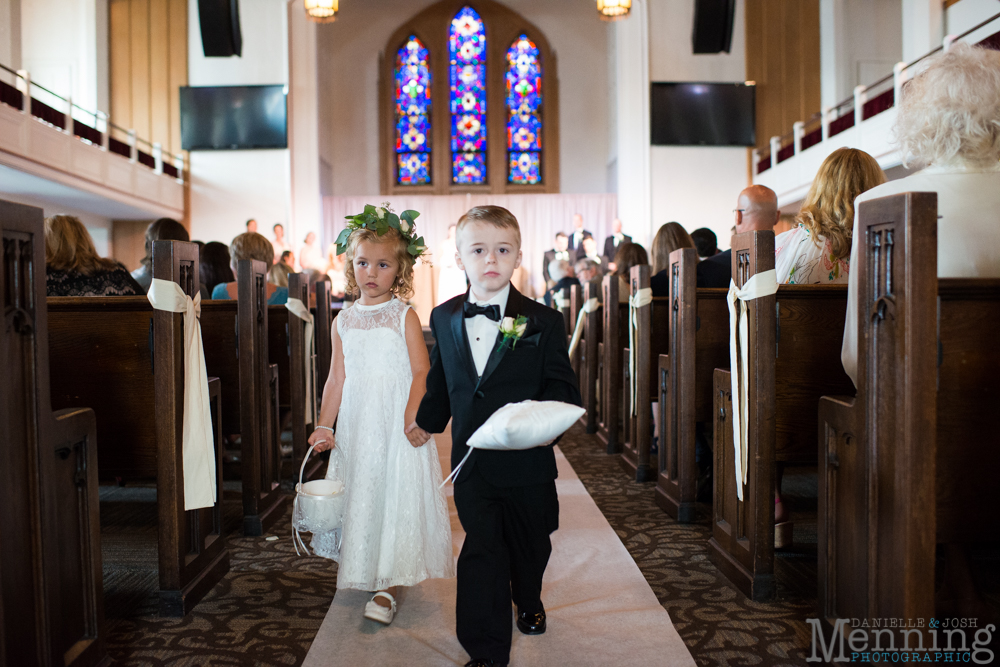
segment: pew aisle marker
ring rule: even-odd
[[[747,301],[772,295],[777,292],[776,271],[772,269],[754,275],[747,280],[742,289],[736,287],[735,281],[731,279],[727,301],[730,315],[730,351],[731,389],[735,414],[733,420],[736,483],[738,499],[743,502],[743,489],[747,478],[748,384],[747,372],[748,362],[748,308]],[[737,300],[740,304],[738,333],[736,307]],[[737,334],[739,342],[739,357],[737,353]]]
[[[635,337],[637,328],[637,315],[638,309],[648,306],[652,299],[652,288],[642,288],[637,290],[635,294],[629,297],[629,357],[631,413],[634,417],[637,413],[638,401],[638,389],[635,372],[637,364],[637,349]]]
[[[182,443],[185,511],[215,506],[216,491],[216,465],[208,386],[208,379],[200,323],[200,293],[193,299],[185,293],[177,283],[153,278],[147,297],[154,309],[164,311],[184,314],[184,395]]]
[[[286,303],[286,308],[294,315],[305,322],[304,329],[304,347],[306,378],[306,395],[307,401],[305,415],[306,423],[314,423],[313,416],[314,412],[313,395],[313,352],[314,320],[309,310],[301,300],[293,298],[289,298]]]
[[[600,304],[596,297],[591,297],[584,304],[578,315],[568,352],[568,356],[572,357],[577,346],[582,336],[583,325],[586,315],[597,310]]]

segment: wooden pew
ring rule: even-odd
[[[616,454],[621,452],[622,436],[622,403],[625,395],[620,390],[623,371],[622,364],[622,349],[627,347],[628,335],[628,304],[619,302],[620,281],[616,275],[610,274],[602,277],[602,339],[600,343],[599,355],[602,360],[600,377],[601,395],[597,435],[606,446],[607,454]]]
[[[313,371],[305,365],[305,322],[293,314],[284,305],[268,307],[268,360],[278,368],[279,408],[291,413],[291,420],[293,455],[284,475],[288,480],[297,475],[308,448],[307,439],[314,429],[314,417],[307,422],[307,403],[312,403],[314,409],[312,415],[316,414],[315,376],[313,378],[307,395],[307,373]],[[308,279],[303,273],[293,273],[288,276],[289,297],[299,299],[308,309]],[[311,478],[323,462],[317,458],[310,461],[306,473]]]
[[[569,322],[566,330],[567,336],[567,345],[571,342],[580,310],[582,309],[584,303],[583,298],[582,285],[573,285],[568,290],[569,308]],[[579,382],[580,381],[581,363],[582,353],[578,348],[571,357],[571,364]]]
[[[217,496],[214,507],[190,511],[184,510],[183,469],[184,338],[183,314],[154,310],[146,297],[48,297],[52,405],[63,409],[79,403],[93,409],[97,417],[98,462],[102,479],[155,480],[157,484],[159,609],[162,616],[184,616],[229,572],[230,560],[222,525],[222,451],[220,433],[216,433]],[[154,277],[178,283],[188,295],[198,294],[198,248],[194,243],[168,242],[154,243]],[[219,420],[219,401],[214,400],[214,419]],[[209,386],[218,397],[218,379]]]
[[[728,290],[716,288],[696,288],[696,268],[699,260],[696,249],[679,249],[670,254],[669,275],[670,323],[669,354],[660,354],[657,368],[660,420],[660,431],[657,484],[655,494],[656,503],[672,517],[683,524],[695,520],[698,476],[698,470],[695,459],[697,423],[710,435],[713,421],[713,373],[715,368],[727,368],[729,364],[729,316],[726,298]]]
[[[1000,400],[1000,348],[995,343],[1000,324],[1000,279],[937,279],[937,198],[935,193],[906,193],[862,203],[859,210],[860,232],[859,272],[857,397],[825,397],[820,401],[818,430],[821,459],[819,497],[819,618],[830,624],[849,613],[859,617],[931,618],[942,614],[935,610],[935,544],[997,543],[1000,521],[992,491],[1000,469],[1000,457],[994,420]]]
[[[602,337],[602,307],[585,314],[583,336],[578,344],[580,364],[578,376],[584,407],[586,411],[581,420],[588,434],[596,434],[600,407],[598,379],[601,367],[601,360],[599,349]],[[601,299],[601,279],[596,278],[583,284],[582,302],[586,303],[591,298]]]
[[[636,345],[635,366],[638,404],[633,411],[631,404],[630,385],[626,382],[623,387],[628,407],[624,414],[625,434],[620,461],[625,471],[639,482],[655,481],[657,474],[657,466],[651,459],[651,404],[659,399],[657,370],[660,355],[668,350],[670,301],[667,297],[654,297],[650,305],[636,310],[636,332],[634,337]],[[630,294],[634,297],[640,289],[646,289],[650,287],[651,268],[648,264],[632,267],[630,274]]]
[[[0,386],[0,413],[3,417],[3,436],[0,441],[4,464],[0,469],[0,523],[5,547],[0,551],[0,664],[81,667],[111,664],[106,649],[107,632],[104,614],[95,421],[92,409],[50,410],[44,237],[42,209],[0,201],[0,232],[2,236],[2,270],[0,274],[0,292],[4,301],[4,320],[0,330],[0,353],[6,375]]]
[[[774,522],[774,484],[776,463],[815,464],[817,460],[816,436],[818,401],[821,395],[846,391],[852,386],[841,365],[840,354],[848,291],[845,285],[782,285],[776,294],[749,301],[748,418],[748,470],[743,502],[738,501],[733,447],[724,444],[732,435],[733,409],[724,410],[724,419],[715,425],[715,484],[712,537],[709,544],[710,558],[737,588],[756,601],[773,596]],[[752,275],[774,268],[773,232],[751,232],[733,237],[733,273],[740,288]],[[729,370],[715,375],[723,390],[730,379]]]
[[[333,320],[338,311],[333,311],[330,292],[332,284],[323,280],[316,283],[316,306],[314,314],[315,322],[316,380],[317,411],[321,402],[323,390],[330,370],[332,355],[332,330]]]
[[[241,260],[237,266],[238,299],[206,301],[202,305],[202,329],[209,375],[219,377],[222,382],[222,431],[228,435],[239,434],[241,443],[240,466],[245,535],[260,536],[283,514],[287,500],[280,490],[281,459],[276,393],[278,379],[268,360],[268,323],[266,300],[266,264],[252,260]]]

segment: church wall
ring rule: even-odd
[[[689,231],[701,227],[709,227],[718,235],[720,248],[728,248],[735,204],[738,194],[749,182],[747,149],[740,147],[685,147],[651,146],[650,175],[651,189],[651,222],[646,234],[649,241],[661,224],[671,221],[679,222]],[[738,0],[730,54],[708,55],[692,55],[691,33],[693,22],[693,3],[650,2],[648,6],[649,22],[649,77],[651,81],[741,82],[745,80],[745,1]]]
[[[0,62],[14,70],[21,68],[21,0],[0,0]]]
[[[332,167],[332,184],[323,184],[334,196],[371,195],[379,193],[378,76],[379,56],[391,34],[411,17],[432,4],[432,0],[380,0],[376,2],[343,2],[336,22],[318,29],[320,100],[320,157]],[[506,0],[502,3],[523,15],[544,33],[557,56],[559,77],[560,191],[564,193],[599,193],[608,191],[608,64],[607,26],[599,20],[594,3],[589,0]]]
[[[820,22],[822,106],[832,106],[852,96],[854,86],[871,84],[893,71],[893,66],[903,58],[902,3],[898,0],[820,0]]]

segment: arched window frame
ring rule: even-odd
[[[380,62],[380,177],[382,194],[508,194],[555,193],[559,191],[559,128],[558,71],[556,59],[543,33],[518,13],[492,0],[443,0],[420,12],[396,30],[385,45]],[[472,6],[480,15],[486,28],[487,48],[486,68],[487,86],[487,185],[461,185],[452,183],[451,123],[447,111],[450,107],[448,40],[451,19],[466,5]],[[432,81],[432,130],[431,184],[415,186],[398,185],[396,179],[394,73],[396,53],[411,35],[418,37],[428,49]],[[543,74],[542,183],[535,185],[508,184],[508,169],[506,88],[507,50],[523,34],[527,35],[539,48]]]

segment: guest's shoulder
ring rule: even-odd
[[[212,300],[226,300],[231,298],[228,293],[227,288],[227,283],[219,283],[212,289],[211,296]]]

